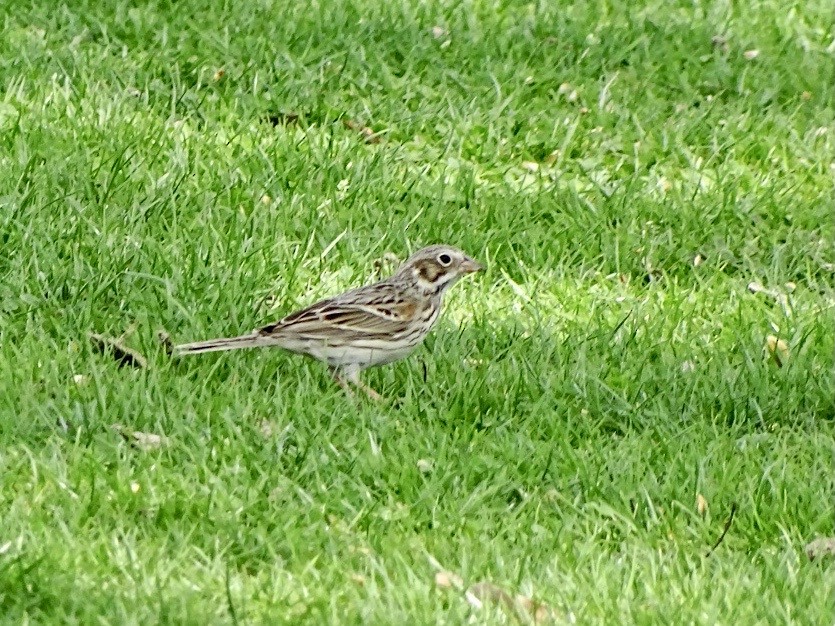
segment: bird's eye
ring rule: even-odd
[[[451,257],[449,254],[443,253],[438,256],[438,260],[441,265],[446,266],[450,265],[452,261]]]

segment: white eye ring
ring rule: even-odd
[[[441,253],[437,258],[438,262],[445,267],[451,265],[452,259],[450,255],[446,253]]]

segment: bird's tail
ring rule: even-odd
[[[275,341],[269,338],[259,334],[251,334],[237,337],[227,338],[219,338],[173,346],[172,355],[179,356],[209,352],[275,345]]]

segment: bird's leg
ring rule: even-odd
[[[356,366],[347,366],[340,369],[332,369],[334,380],[347,392],[350,397],[354,395],[348,383],[351,383],[366,394],[370,399],[378,401],[384,400],[381,395],[360,380],[360,368]]]
[[[352,400],[355,396],[353,391],[351,387],[347,381],[341,376],[339,374],[338,370],[334,369],[332,371],[332,376],[334,380],[345,392]]]
[[[369,398],[373,400],[378,402],[384,400],[383,396],[378,393],[374,389],[358,380],[355,383],[357,387],[367,394]]]

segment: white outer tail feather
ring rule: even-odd
[[[276,345],[276,340],[257,334],[250,334],[237,337],[225,338],[220,338],[178,345],[173,347],[173,355],[179,356],[209,352]]]

